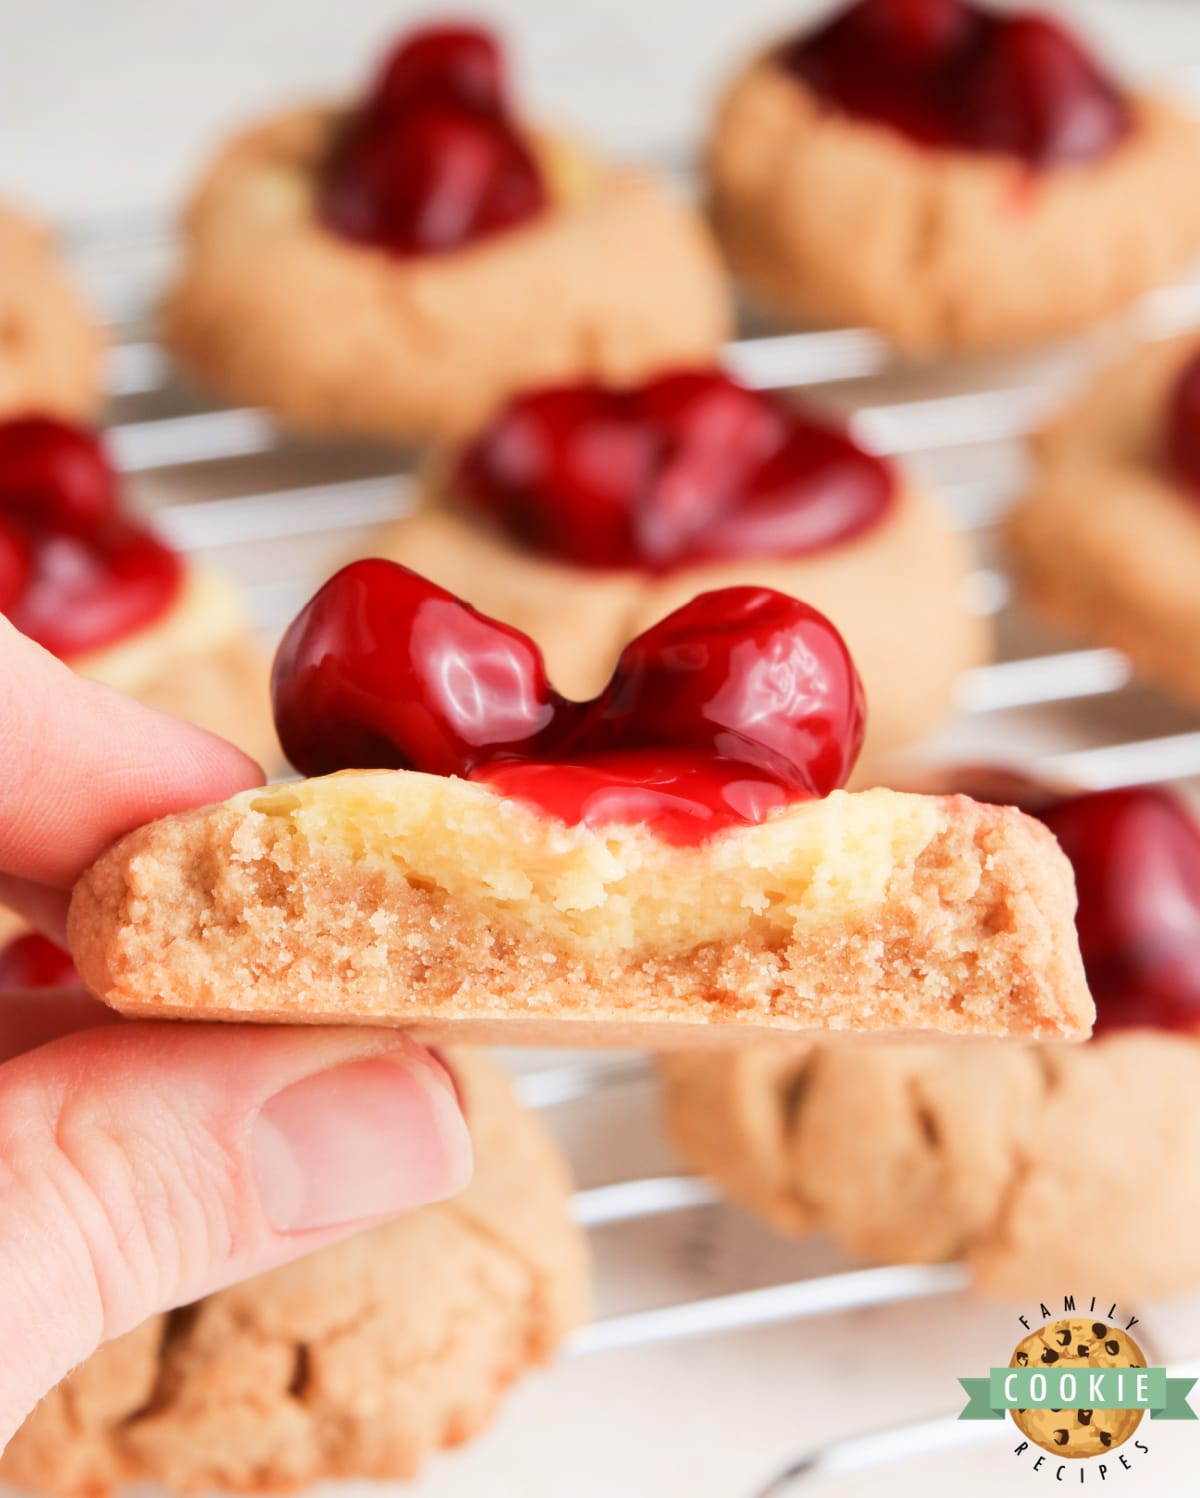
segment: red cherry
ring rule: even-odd
[[[927,66],[938,63],[960,51],[973,39],[977,18],[972,9],[961,0],[865,0],[843,14],[843,35],[853,46],[860,46],[873,53],[887,53],[901,66]]]
[[[28,416],[0,422],[0,514],[84,537],[92,534],[116,512],[116,478],[98,439],[88,431],[50,417]]]
[[[123,521],[116,512],[116,481],[99,441],[89,432],[49,418],[31,417],[0,423],[0,609],[18,628],[61,658],[74,658],[125,637],[159,617],[176,596],[184,574],[178,557],[149,533]]]
[[[1119,90],[1102,72],[1080,44],[1057,20],[1033,14],[1009,17],[995,28],[990,47],[965,71],[962,79],[964,140],[976,149],[1013,154],[1037,166],[1089,162],[1105,155],[1128,133],[1129,110]]]
[[[704,595],[641,635],[624,651],[608,688],[590,704],[570,704],[547,686],[541,653],[525,636],[482,615],[403,567],[375,559],[350,565],[325,585],[288,630],[276,658],[272,684],[277,727],[286,754],[303,773],[322,774],[345,768],[412,768],[434,773],[469,775],[569,822],[648,821],[665,837],[690,842],[736,822],[756,821],[796,797],[826,794],[845,780],[860,748],[864,723],[863,691],[843,643],[830,623],[805,605],[767,589],[731,589]]]
[[[8,614],[28,586],[32,572],[32,560],[31,549],[23,532],[0,515],[0,614]]]
[[[635,520],[637,552],[642,563],[669,567],[680,559],[715,554],[705,538],[712,525],[740,502],[755,472],[785,442],[790,420],[781,405],[742,386],[720,371],[701,370],[678,373],[652,381],[637,393],[636,402],[645,424],[659,437],[660,451],[655,477],[646,490]]]
[[[697,843],[728,826],[760,823],[773,811],[787,805],[795,796],[777,780],[738,761],[715,759],[710,755],[672,748],[592,754],[572,764],[498,761],[478,767],[470,777],[488,784],[499,794],[531,804],[570,825],[650,824],[659,837],[677,844]]]
[[[451,99],[478,109],[503,111],[505,96],[504,60],[497,39],[481,26],[426,26],[410,34],[394,48],[382,65],[370,96],[370,107],[387,110],[411,109],[418,105]]]
[[[573,736],[561,746],[560,758],[598,751],[673,747],[751,766],[797,792],[821,797],[845,783],[859,752],[865,727],[865,703],[861,683],[842,637],[822,614],[787,596],[766,588],[742,587],[704,593],[640,635],[623,650],[609,686],[584,713]]]
[[[1059,841],[1074,866],[1079,899],[1077,925],[1088,980],[1097,1006],[1097,1031],[1133,1026],[1149,1026],[1188,1031],[1200,1030],[1200,830],[1179,799],[1157,788],[1135,788],[1076,796],[1038,813]]]
[[[302,774],[321,774],[343,768],[413,768],[444,775],[465,774],[481,761],[517,752],[536,754],[552,726],[563,727],[568,707],[549,687],[540,650],[522,633],[487,617],[404,567],[377,558],[347,565],[320,589],[287,630],[275,659],[272,686],[276,723],[284,752]]]
[[[893,502],[896,482],[887,464],[857,447],[842,431],[772,397],[746,389],[719,371],[680,372],[628,392],[581,386],[561,387],[517,397],[464,453],[449,481],[455,494],[527,547],[580,566],[668,570],[688,563],[749,557],[803,555],[847,540],[879,521]]]
[[[523,137],[507,118],[502,56],[495,38],[477,27],[430,27],[406,39],[387,60],[372,93],[336,141],[320,187],[319,216],[328,229],[347,238],[404,256],[452,251],[525,221],[545,208],[546,194],[537,163]]]
[[[635,502],[651,485],[658,444],[626,396],[588,386],[564,386],[518,397],[463,454],[451,483],[457,494],[529,548],[584,566],[621,567],[631,565],[637,549],[634,531]]]
[[[1165,435],[1167,461],[1177,481],[1196,499],[1200,499],[1200,352],[1186,363],[1178,377],[1168,399]]]
[[[964,0],[859,0],[828,23],[785,46],[779,57],[783,67],[836,109],[889,126],[921,144],[942,148],[1006,153],[1039,168],[1098,159],[1109,152],[1128,132],[1131,117],[1121,92],[1079,42],[1058,22],[1038,14],[1003,15]]]
[[[29,932],[16,938],[0,949],[0,991],[65,987],[77,985],[80,980],[70,955],[47,938],[37,933]]]
[[[521,137],[489,116],[451,103],[434,103],[380,123],[365,119],[352,126],[335,155],[324,185],[320,214],[327,226],[345,237],[405,256],[451,251],[522,222],[541,209],[546,198],[536,163]]]

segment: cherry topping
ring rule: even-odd
[[[1200,352],[1187,362],[1180,373],[1169,396],[1165,437],[1167,461],[1174,476],[1195,498],[1200,499]]]
[[[124,520],[118,513],[116,479],[97,439],[86,431],[51,418],[31,416],[0,422],[0,610],[21,630],[60,657],[69,658],[105,646],[153,622],[174,600],[183,577],[179,558],[152,535]]]
[[[12,940],[0,950],[0,990],[17,990],[64,987],[78,984],[80,980],[70,954],[39,933],[28,932]]]
[[[1125,98],[1076,37],[1055,19],[1036,13],[1001,14],[963,0],[858,0],[825,26],[788,44],[781,54],[782,66],[835,108],[888,126],[927,146],[1010,154],[1037,168],[1096,160],[1108,152],[1127,135],[1131,119]]]
[[[1077,925],[1086,971],[1097,1010],[1096,1032],[1137,1025],[1188,1031],[1200,1031],[1200,829],[1179,799],[1157,788],[1132,788],[1076,796],[1037,813],[1055,834],[1074,867],[1079,898]]]
[[[322,774],[344,768],[411,768],[444,775],[465,774],[486,759],[536,748],[565,716],[567,704],[549,687],[541,652],[523,633],[489,618],[410,570],[377,558],[353,563],[334,576],[297,616],[283,638],[273,666],[272,689],[277,729],[286,756],[304,774]]]
[[[321,774],[344,768],[405,768],[481,779],[568,822],[650,821],[664,838],[697,840],[726,825],[756,821],[789,800],[827,794],[846,780],[860,747],[864,728],[863,692],[844,643],[829,621],[805,605],[767,588],[735,588],[702,595],[637,638],[624,650],[608,687],[588,704],[569,703],[548,685],[540,650],[523,634],[488,618],[402,566],[372,559],[347,566],[322,588],[286,632],[275,662],[272,685],[277,727],[286,754],[303,774]]]
[[[455,496],[533,550],[582,566],[633,567],[663,571],[691,563],[747,557],[803,555],[848,540],[881,520],[895,497],[895,480],[887,464],[857,447],[843,431],[769,395],[749,390],[718,370],[676,372],[629,391],[591,386],[556,387],[516,397],[462,454],[449,481]]]
[[[497,39],[487,30],[470,24],[423,27],[396,45],[381,67],[371,94],[372,107],[386,111],[411,109],[425,103],[451,100],[501,114],[505,110],[507,89],[503,57]]]
[[[546,193],[536,161],[507,112],[503,63],[498,44],[488,33],[470,26],[420,30],[398,46],[387,60],[370,95],[337,138],[321,184],[319,213],[327,227],[346,238],[406,256],[452,251],[527,220],[545,207]]]

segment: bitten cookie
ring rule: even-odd
[[[15,211],[0,207],[0,417],[34,410],[81,418],[93,412],[101,401],[104,338],[61,265],[50,236],[41,227]]]
[[[171,548],[126,515],[118,478],[99,439],[88,430],[44,415],[0,419],[0,614],[75,670],[154,707],[219,733],[268,766],[279,759],[271,716],[266,659],[253,637],[244,601],[233,581],[219,574],[193,570]]]
[[[567,1170],[541,1121],[517,1105],[502,1074],[480,1056],[459,1052],[448,1058],[462,1089],[477,1160],[474,1180],[466,1192],[148,1323],[100,1350],[44,1400],[0,1457],[0,1479],[23,1488],[70,1498],[87,1498],[136,1483],[153,1482],[176,1492],[292,1490],[328,1479],[409,1479],[438,1448],[461,1445],[491,1419],[505,1390],[534,1366],[548,1361],[587,1311],[588,1276],[583,1236],[570,1219]]]
[[[121,1010],[162,1016],[415,1025],[421,1033],[506,1043],[734,1044],[760,1032],[842,1029],[1075,1036],[1092,1020],[1071,920],[1074,895],[1069,869],[1046,827],[1019,812],[955,798],[841,790],[863,739],[863,692],[845,645],[830,622],[803,603],[763,588],[736,588],[702,595],[628,644],[607,689],[589,703],[568,702],[551,688],[534,642],[398,565],[374,559],[346,567],[319,591],[285,633],[272,674],[277,727],[288,759],[309,778],[260,789],[132,832],[101,857],[74,890],[69,926],[72,951],[92,991]]]
[[[205,175],[186,213],[183,268],[164,308],[166,336],[177,356],[207,382],[237,400],[264,405],[298,428],[400,437],[460,433],[479,424],[506,395],[524,386],[577,377],[629,381],[662,367],[711,357],[729,326],[728,298],[718,257],[698,216],[647,172],[603,166],[564,142],[532,133],[508,117],[497,44],[481,32],[463,28],[416,32],[388,58],[367,98],[352,110],[300,109],[255,126],[225,148]]]
[[[568,697],[587,698],[602,690],[626,642],[698,594],[743,583],[771,587],[803,599],[830,617],[847,641],[864,683],[870,713],[864,759],[921,737],[950,711],[956,679],[990,653],[989,623],[968,607],[969,549],[925,493],[827,419],[792,403],[744,388],[717,370],[693,370],[618,391],[576,384],[519,396],[465,446],[432,466],[421,505],[388,534],[386,553],[530,635],[543,647],[551,679]]]
[[[1105,1286],[1105,1294],[1152,1298],[1200,1288],[1200,870],[1200,830],[1182,803],[1159,789],[1137,788],[1053,799],[1039,811],[1078,871],[1080,945],[1096,1008],[1097,1035],[1083,1046],[818,1044],[787,1056],[758,1049],[731,1057],[684,1056],[663,1062],[668,1129],[683,1159],[720,1181],[732,1197],[787,1232],[829,1231],[853,1252],[902,1262],[963,1258],[982,1291],[1001,1296],[1044,1296],[1048,1286]]]
[[[1012,550],[1018,582],[1029,602],[1052,622],[1084,638],[1125,651],[1137,671],[1191,705],[1200,705],[1200,602],[1194,582],[1200,574],[1200,380],[1200,339],[1193,334],[1147,347],[1106,371],[1036,441],[1038,472],[1031,491],[1006,522],[1006,536]]]
[[[777,45],[738,75],[720,105],[706,155],[713,219],[732,268],[765,303],[799,321],[877,327],[901,350],[921,356],[1022,344],[1082,328],[1178,271],[1200,246],[1200,198],[1188,188],[1200,172],[1200,126],[1161,98],[1122,91],[1059,22],[1026,11],[1011,17],[962,0],[915,7],[892,0],[857,0],[817,29]]]

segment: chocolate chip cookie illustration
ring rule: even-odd
[[[1058,1367],[1101,1368],[1146,1367],[1145,1357],[1135,1340],[1125,1331],[1085,1317],[1056,1319],[1030,1334],[1016,1346],[1009,1367]],[[1134,1435],[1145,1411],[1138,1409],[1030,1409],[1012,1409],[1013,1422],[1029,1440],[1059,1457],[1088,1458],[1118,1448]]]

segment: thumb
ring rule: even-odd
[[[42,1395],[98,1345],[155,1313],[295,1257],[373,1221],[450,1195],[464,1188],[470,1173],[470,1144],[450,1079],[434,1059],[399,1032],[344,1029],[218,1026],[128,1023],[72,1034],[0,1065],[0,1348],[0,1449]]]

